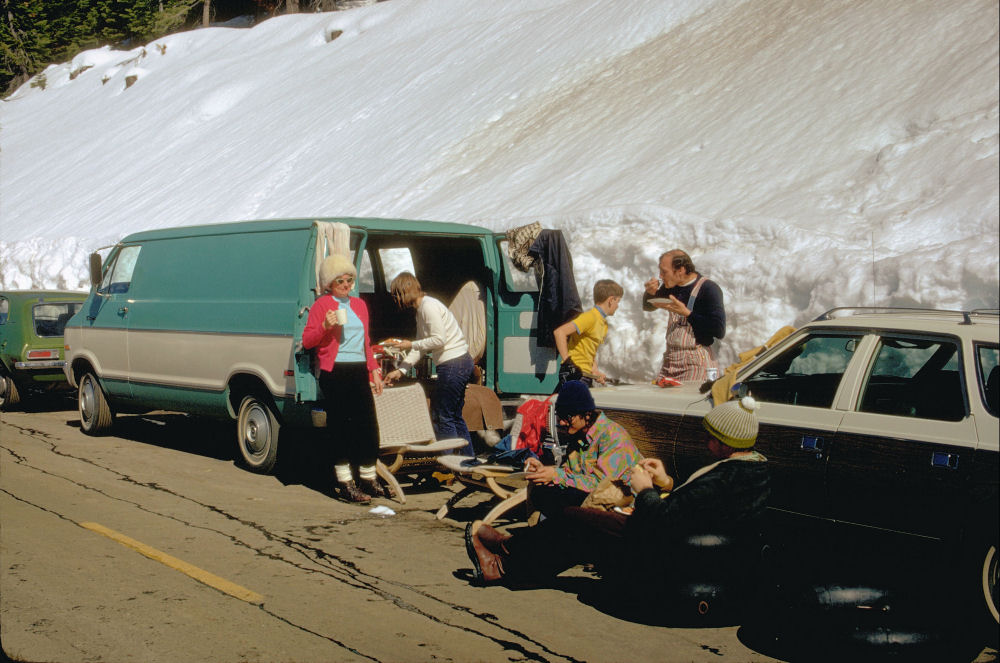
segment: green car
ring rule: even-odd
[[[69,319],[81,308],[88,293],[64,291],[27,290],[23,291],[0,291],[0,410],[9,410],[17,406],[29,392],[71,389],[63,372],[64,356],[64,329]]]

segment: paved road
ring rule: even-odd
[[[441,490],[409,494],[406,505],[390,504],[398,514],[385,518],[329,498],[325,465],[316,450],[284,448],[283,467],[276,476],[255,476],[232,463],[232,427],[169,413],[118,418],[115,437],[93,438],[80,433],[71,401],[31,412],[2,413],[0,424],[0,635],[6,655],[30,661],[705,661],[775,661],[745,644],[747,634],[736,627],[692,629],[653,627],[619,619],[587,601],[593,578],[581,569],[563,581],[563,588],[514,592],[501,588],[471,588],[460,576],[469,569],[461,534],[465,522],[486,510],[484,503],[455,511],[455,520],[436,521],[433,513],[450,494]]]

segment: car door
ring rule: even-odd
[[[131,388],[129,380],[129,352],[128,333],[131,279],[141,250],[141,245],[122,246],[112,255],[101,282],[89,304],[85,309],[83,323],[80,329],[82,345],[92,353],[104,389],[110,397],[131,398]]]
[[[838,395],[851,380],[844,377],[857,370],[853,361],[856,353],[864,344],[864,332],[845,330],[811,330],[792,336],[778,347],[773,356],[740,377],[741,393],[748,393],[760,403],[757,449],[768,458],[772,477],[772,490],[769,507],[792,513],[820,517],[825,516],[827,510],[825,485],[829,453],[844,413],[834,407]]]
[[[828,458],[829,517],[848,522],[934,537],[945,536],[958,525],[956,515],[961,514],[972,467],[977,437],[974,418],[970,416],[961,343],[956,337],[894,333],[880,334],[856,394],[851,398]]]
[[[554,347],[539,346],[537,335],[539,284],[534,272],[524,272],[513,266],[508,255],[505,235],[497,234],[496,240],[503,264],[497,287],[497,313],[496,328],[497,368],[496,383],[498,392],[539,394],[552,393],[558,382],[558,354]]]

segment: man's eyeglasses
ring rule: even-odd
[[[338,278],[333,281],[338,285],[353,284],[354,282],[354,277],[341,277],[343,278]]]

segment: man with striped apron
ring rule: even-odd
[[[669,318],[666,333],[666,347],[657,380],[664,377],[684,381],[702,381],[718,377],[718,365],[711,346],[725,335],[725,315],[722,292],[718,285],[697,272],[689,256],[684,251],[674,250],[663,254],[659,260],[660,277],[646,282],[643,303],[644,311],[663,309],[668,312]]]

